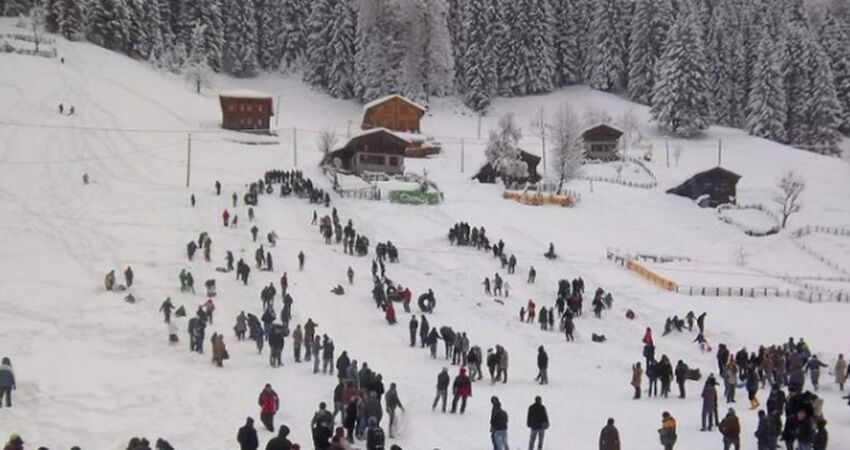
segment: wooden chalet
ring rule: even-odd
[[[273,114],[273,101],[270,95],[255,91],[247,90],[236,90],[219,93],[222,112],[222,128],[239,131],[248,130],[270,130],[270,119]]]
[[[376,128],[385,128],[391,131],[420,133],[420,122],[426,111],[424,107],[400,95],[390,95],[385,97],[377,99],[364,105],[364,115],[361,128],[365,130]]]
[[[382,172],[389,174],[403,174],[405,149],[410,145],[410,141],[384,128],[375,128],[354,136],[340,148],[328,154],[322,164],[332,164],[341,169],[358,174],[365,171]]]
[[[585,157],[589,159],[611,161],[620,159],[617,151],[620,137],[624,134],[618,129],[606,124],[600,124],[586,129],[582,133],[585,149]]]
[[[686,197],[698,202],[699,206],[713,208],[723,204],[732,203],[736,203],[736,186],[741,176],[723,168],[719,167],[702,172],[696,174],[682,184],[674,188],[668,190],[667,193]]]

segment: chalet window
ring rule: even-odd
[[[262,105],[258,105],[258,112],[263,112],[263,107]]]
[[[240,112],[244,112],[245,110],[245,106],[244,104],[240,104],[240,109],[239,107]]]
[[[399,158],[397,157],[389,157],[389,165],[392,166],[399,166]]]
[[[386,165],[386,159],[384,155],[369,154],[365,154],[361,153],[359,156],[360,163],[365,164],[374,165],[378,165],[382,166]]]
[[[253,111],[252,110],[252,105],[248,104],[250,105],[246,105],[246,110],[249,112]]]
[[[228,111],[232,112],[235,111],[235,105],[231,104],[228,107]]]

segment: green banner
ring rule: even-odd
[[[423,192],[419,190],[397,190],[393,191],[390,191],[390,201],[396,203],[414,205],[428,204],[431,205],[439,203],[439,194],[432,192]]]

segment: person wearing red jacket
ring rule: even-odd
[[[642,341],[645,344],[650,345],[654,345],[652,334],[652,331],[650,327],[647,327]]]
[[[222,214],[223,226],[228,228],[230,215],[228,210],[226,209],[225,209]]]
[[[274,416],[279,408],[279,398],[277,393],[272,388],[270,384],[266,384],[265,387],[259,396],[258,403],[261,408],[261,420],[266,429],[272,432],[274,431]]]
[[[388,301],[385,311],[385,317],[387,321],[390,325],[392,325],[396,324],[396,315],[394,307],[392,301]]]
[[[466,375],[466,368],[460,368],[459,373],[456,377],[453,383],[453,397],[451,413],[454,414],[457,410],[457,406],[459,399],[461,402],[460,414],[464,414],[467,402],[467,398],[472,396],[472,390],[470,378]]]

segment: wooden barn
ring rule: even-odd
[[[624,133],[618,129],[606,124],[599,124],[587,129],[582,132],[585,148],[585,157],[589,159],[611,161],[619,159],[618,151],[619,139]]]
[[[699,206],[714,208],[722,204],[732,203],[736,203],[736,186],[741,177],[730,171],[720,167],[714,168],[697,174],[692,177],[679,186],[668,190],[667,193],[687,197],[698,202]]]
[[[524,183],[522,182],[536,183],[543,178],[537,173],[537,168],[541,160],[539,156],[524,151],[520,151],[520,159],[527,164],[529,176],[527,179],[510,181]],[[480,168],[478,173],[471,178],[478,180],[481,183],[493,184],[501,176],[489,162]]]
[[[364,115],[361,129],[366,130],[376,128],[385,128],[392,131],[420,133],[420,121],[426,112],[425,108],[402,96],[398,95],[392,95],[377,99],[364,105]]]
[[[382,172],[389,174],[404,174],[404,159],[405,149],[410,145],[410,141],[384,128],[375,128],[354,136],[342,147],[328,154],[322,164],[332,164],[342,169],[358,174],[365,171]]]
[[[273,101],[271,96],[260,92],[248,90],[236,90],[219,93],[222,112],[222,128],[239,131],[248,130],[270,130],[270,119],[273,114]]]

